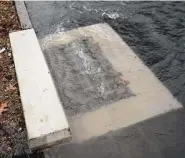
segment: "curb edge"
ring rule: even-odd
[[[29,17],[25,4],[25,2],[23,1],[18,1],[14,0],[15,5],[17,12],[18,17],[21,25],[21,27],[24,31],[24,29],[28,29],[32,28],[32,24]]]

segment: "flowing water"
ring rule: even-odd
[[[185,32],[185,2],[25,2],[33,25],[37,33],[39,40],[48,35],[52,36],[53,33],[60,33],[64,31],[79,27],[98,23],[105,22],[112,26],[123,39],[155,74],[171,92],[184,106],[185,104]]]

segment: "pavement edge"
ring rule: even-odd
[[[69,142],[71,139],[71,137],[69,129],[65,129],[55,132],[49,134],[44,136],[32,139],[29,140],[29,146],[31,150],[32,148],[32,151],[35,151],[39,149],[39,150],[51,147],[55,145],[57,145],[62,143]]]
[[[32,28],[32,24],[29,17],[25,4],[25,2],[23,1],[15,1],[17,0],[14,1],[17,12],[18,17],[21,25],[21,27],[24,31],[24,29],[28,29]]]

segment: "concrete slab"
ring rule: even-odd
[[[66,141],[70,139],[71,135],[66,117],[61,103],[56,90],[47,65],[39,45],[37,38],[33,29],[28,29],[28,30],[10,33],[10,39],[13,52],[13,56],[17,75],[19,86],[22,103],[25,119],[28,135],[30,149],[39,149],[56,143],[60,141]]]
[[[114,131],[137,123],[182,107],[179,103],[154,75],[143,63],[138,57],[109,25],[105,24],[99,24],[80,28],[68,32],[64,32],[52,36],[46,37],[40,40],[41,46],[51,70],[54,79],[65,108],[73,134],[73,142],[81,142],[104,134],[110,131]],[[94,54],[98,53],[110,62],[111,70],[113,66],[114,72],[121,74],[119,77],[120,83],[125,85],[133,95],[129,95],[129,97],[124,98],[124,97],[109,101],[98,105],[91,102],[89,106],[87,101],[86,103],[86,97],[80,99],[80,101],[72,102],[71,104],[66,101],[66,97],[73,99],[73,90],[75,89],[76,98],[78,98],[78,93],[85,88],[81,88],[75,87],[71,88],[72,84],[82,85],[80,81],[73,76],[68,79],[69,73],[68,68],[63,66],[64,61],[74,66],[73,67],[72,71],[78,74],[86,74],[82,76],[89,80],[93,80],[93,77],[87,77],[89,72],[83,70],[84,67],[91,70],[92,66],[88,55],[90,52]],[[81,40],[82,41],[89,39],[93,39],[88,41],[95,47],[89,48],[90,44],[85,45],[88,50],[83,48],[85,44],[80,45],[77,41]],[[77,56],[82,59],[83,66],[76,68],[77,64],[79,67],[79,62],[75,56]],[[104,63],[100,62],[96,70],[100,70]],[[70,57],[65,58],[67,53]],[[81,107],[76,110],[80,103]],[[71,86],[66,87],[66,83]],[[65,93],[64,89],[69,91]],[[90,88],[89,84],[86,89]],[[92,95],[90,99],[94,99]],[[67,82],[64,81],[67,77]],[[96,60],[99,60],[95,57]],[[96,94],[93,90],[94,94]]]

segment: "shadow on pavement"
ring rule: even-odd
[[[80,144],[76,143],[72,143],[61,145],[45,150],[45,156],[48,158],[52,157],[83,158],[95,158],[93,157],[102,158],[113,158],[111,157],[118,158],[157,158],[184,158],[185,156],[185,109],[180,109],[182,110],[173,111],[157,117],[150,119],[127,128],[116,130],[118,131],[112,131],[102,136],[92,139]]]
[[[27,153],[17,156],[13,156],[12,158],[44,158],[44,156],[43,152],[38,152],[40,153],[27,154]]]

